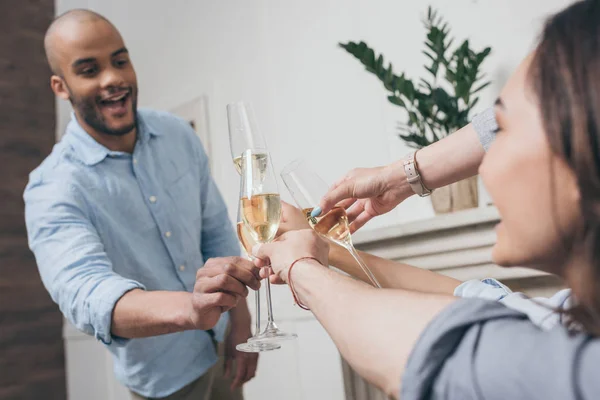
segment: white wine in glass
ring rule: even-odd
[[[262,352],[274,350],[281,348],[281,346],[277,343],[259,342],[255,340],[260,337],[261,330],[260,323],[260,300],[259,291],[256,290],[255,303],[255,331],[253,337],[249,338],[247,342],[238,344],[235,348],[239,351],[246,352]],[[249,259],[253,261],[252,248],[256,243],[247,229],[241,217],[241,207],[238,205],[238,214],[236,228],[238,238],[244,249]]]
[[[263,243],[268,243],[274,239],[279,225],[281,214],[281,204],[279,194],[269,193],[253,195],[251,198],[244,197],[240,200],[241,204],[243,221],[248,227],[250,233],[256,242]]]
[[[241,218],[252,239],[257,243],[269,243],[274,239],[278,229],[281,216],[281,204],[275,176],[272,167],[268,161],[264,172],[257,169],[252,156],[253,150],[249,149],[242,153],[240,202]],[[260,335],[250,338],[252,342],[276,343],[282,340],[296,339],[297,335],[293,333],[288,333],[281,330],[276,325],[273,317],[270,284],[270,279],[266,278],[266,287],[268,319],[266,328]]]
[[[258,129],[251,106],[243,102],[227,104],[227,113],[231,155],[237,172],[241,175],[242,169],[242,155],[246,150],[255,149],[251,154],[253,170],[257,171],[257,179],[262,182],[266,173],[268,158],[268,153],[265,140]],[[251,352],[259,352],[277,349],[281,347],[278,343],[274,342],[257,343],[257,339],[262,338],[260,326],[260,290],[255,290],[256,326],[254,336],[250,338],[248,342],[239,344],[236,348],[240,351]],[[240,203],[238,206],[238,217],[236,227],[239,239],[249,258],[252,259],[251,252],[253,246],[256,242],[243,222]],[[269,320],[272,320],[272,308],[270,302],[269,286],[267,287],[268,311]],[[242,191],[244,186],[240,185],[240,198]]]
[[[346,212],[342,207],[337,206],[324,216],[312,217],[311,214],[313,207],[302,210],[311,228],[320,234],[327,237],[335,242],[347,242],[351,237],[349,227],[348,218]]]
[[[381,288],[381,285],[354,248],[349,228],[348,218],[345,210],[341,207],[335,207],[327,214],[316,217],[311,217],[311,211],[318,203],[327,191],[328,187],[322,179],[313,171],[308,166],[304,160],[296,160],[285,167],[281,174],[282,179],[290,192],[296,203],[302,210],[311,228],[321,235],[347,249],[359,265],[368,278],[375,287]]]

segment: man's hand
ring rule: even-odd
[[[222,313],[230,310],[236,306],[239,300],[247,296],[249,287],[255,290],[260,287],[258,269],[249,261],[238,257],[211,258],[198,270],[190,307],[189,318],[194,329],[206,330],[212,328],[218,321]]]
[[[374,217],[389,212],[409,196],[411,192],[406,190],[407,183],[403,167],[400,161],[387,166],[372,168],[359,168],[351,171],[335,183],[331,187],[319,204],[322,214],[329,212],[334,206],[339,205],[347,210],[348,217],[351,222],[350,229],[352,233],[363,226]]]
[[[230,316],[231,326],[230,331],[225,341],[225,377],[233,376],[233,380],[231,388],[233,390],[240,387],[254,377],[256,373],[258,358],[258,353],[250,353],[237,351],[236,346],[247,341],[251,336],[251,318],[245,301],[241,300],[235,308],[230,311]],[[235,365],[235,372],[233,370]]]

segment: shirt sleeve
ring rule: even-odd
[[[470,400],[483,399],[492,400],[521,399],[540,400],[544,399],[585,400],[596,398],[600,390],[600,382],[597,378],[597,361],[600,356],[600,339],[594,339],[584,334],[569,333],[561,325],[549,331],[541,330],[529,321],[526,316],[499,303],[476,299],[461,299],[451,305],[433,320],[420,337],[409,359],[402,381],[401,399],[406,400],[426,399],[439,400]]]
[[[40,274],[44,285],[67,319],[80,331],[94,336],[105,344],[125,345],[128,340],[111,335],[112,312],[117,301],[127,292],[136,288],[145,289],[140,283],[123,277],[115,273],[98,234],[90,219],[83,199],[71,185],[42,181],[29,184],[24,193],[25,207],[25,215],[29,245],[35,256]]]
[[[529,297],[522,293],[513,291],[502,283],[492,278],[488,278],[481,280],[471,280],[464,282],[455,289],[454,295],[458,297],[488,299],[486,300],[498,301],[512,309],[523,313],[538,327],[547,330],[553,328],[557,325],[562,323],[562,315],[556,310],[568,308],[572,305],[570,289],[565,289],[560,291],[551,297],[545,298],[540,297],[534,298]]]
[[[495,139],[496,133],[497,128],[498,128],[493,107],[492,107],[485,110],[481,113],[475,116],[472,121],[473,126],[485,151],[487,151]]]
[[[201,142],[190,127],[186,125],[192,138],[196,153],[199,160],[200,176],[202,219],[201,251],[205,260],[211,258],[219,257],[236,256],[240,256],[240,247],[231,222],[229,218],[227,207],[217,186],[211,174],[207,155]]]

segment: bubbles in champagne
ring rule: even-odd
[[[304,209],[303,211],[311,227],[318,233],[329,238],[335,242],[345,242],[349,240],[350,236],[346,211],[341,207],[334,207],[330,212],[320,217],[313,217],[310,215],[313,208]]]
[[[245,197],[241,199],[242,217],[245,224],[252,237],[256,242],[265,243],[272,241],[274,238],[278,229],[281,213],[281,204],[279,194],[268,193],[253,196],[249,198]]]

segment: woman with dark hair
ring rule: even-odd
[[[524,314],[497,302],[451,297],[454,281],[439,281],[439,286],[428,288],[425,277],[420,275],[417,283],[397,277],[391,280],[394,289],[376,289],[325,268],[329,263],[329,245],[310,230],[288,231],[275,242],[255,248],[258,266],[270,263],[275,275],[271,280],[287,282],[297,302],[313,312],[332,337],[342,354],[356,371],[391,395],[406,399],[600,399],[600,242],[600,0],[577,2],[548,20],[537,48],[519,67],[504,88],[494,109],[498,132],[479,133],[480,138],[493,137],[493,143],[483,159],[479,172],[501,216],[492,258],[501,266],[527,266],[562,276],[571,290],[563,294],[563,300],[572,299],[556,309],[557,324],[541,327]],[[399,202],[390,168],[357,171],[341,180],[321,204],[322,213],[341,200],[359,226],[371,217],[388,211]],[[379,274],[393,269],[388,262]],[[406,272],[414,272],[406,266],[397,266]],[[423,174],[421,185],[425,188],[427,177]],[[476,156],[469,155],[470,162],[475,163]]]

